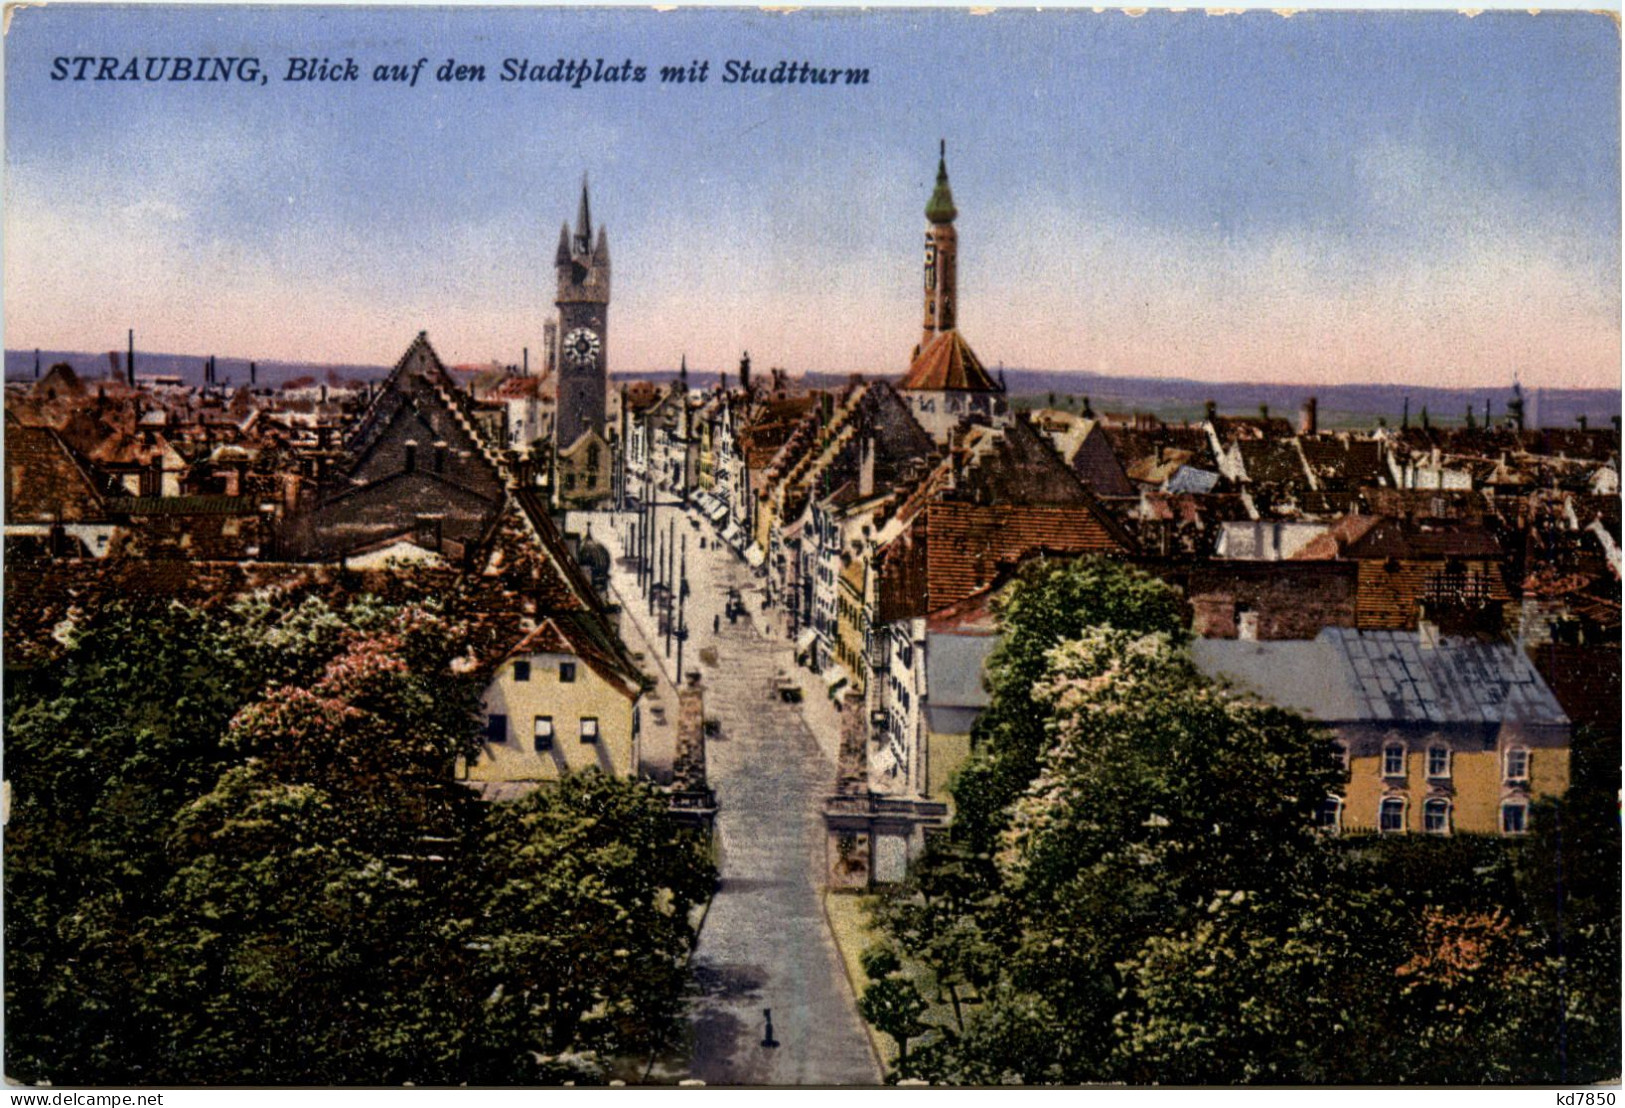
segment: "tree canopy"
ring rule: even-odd
[[[6,837],[6,1072],[21,1080],[59,1083],[452,1084],[602,1079],[614,1057],[657,1043],[677,1009],[693,904],[708,894],[713,874],[705,845],[673,825],[651,787],[590,773],[514,802],[486,805],[451,777],[456,759],[475,749],[479,687],[450,663],[465,648],[461,626],[429,605],[388,607],[364,599],[339,609],[314,599],[287,606],[249,600],[205,612],[159,601],[118,604],[57,632],[62,649],[41,666],[6,672],[6,748],[13,807]]]
[[[1580,784],[1527,841],[1336,839],[1316,830],[1316,809],[1345,781],[1327,734],[1303,719],[1203,678],[1189,660],[1177,592],[1159,581],[1101,559],[1030,566],[999,604],[1004,639],[990,662],[991,706],[973,732],[978,748],[951,786],[958,810],[948,838],[934,842],[875,910],[877,924],[897,953],[926,972],[949,1002],[925,1013],[894,1075],[951,1083],[1369,1083],[1595,1080],[1618,1074],[1618,827]],[[1571,880],[1561,924],[1552,879],[1566,857]],[[1564,854],[1551,838],[1560,825],[1591,841]]]

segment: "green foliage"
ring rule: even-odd
[[[646,1050],[657,1044],[678,1013],[686,972],[684,960],[694,941],[689,910],[709,896],[715,879],[706,844],[697,833],[677,829],[652,786],[587,772],[493,809],[463,884],[472,919],[468,942],[486,952],[479,960],[480,992],[493,996],[491,1018],[510,1030],[527,1049],[547,1058],[590,1050],[606,1055]]]
[[[866,987],[859,1001],[859,1010],[863,1018],[897,1041],[901,1063],[906,1063],[908,1056],[908,1042],[926,1029],[920,1018],[927,1008],[914,983],[902,977],[890,976],[873,981]]]
[[[1160,584],[1100,561],[1030,567],[1002,606],[1006,639],[990,665],[992,704],[974,733],[979,749],[953,784],[958,811],[950,842],[934,842],[875,911],[876,923],[907,965],[927,969],[953,1004],[953,1017],[908,1030],[919,1041],[895,1075],[959,1084],[1106,1082],[1312,1084],[1575,1082],[1619,1074],[1619,746],[1576,736],[1574,784],[1564,801],[1540,806],[1527,841],[1464,837],[1325,838],[1313,828],[1318,803],[1344,783],[1327,735],[1297,716],[1235,694],[1197,674],[1185,651],[1176,596]],[[875,1001],[864,1016],[901,1019]]]
[[[682,984],[680,960],[692,942],[687,909],[709,891],[712,869],[703,848],[675,830],[648,787],[593,774],[511,804],[486,806],[451,778],[453,763],[477,741],[478,687],[449,664],[465,648],[462,628],[427,609],[359,602],[341,610],[311,599],[285,608],[246,601],[209,614],[156,602],[114,606],[63,632],[64,648],[38,669],[7,672],[6,746],[13,807],[6,838],[6,1072],[19,1080],[83,1084],[431,1084],[532,1082],[601,1076],[604,1052],[643,1047],[670,1022]]]
[[[1550,1050],[1542,1060],[1544,1080],[1565,1083],[1592,1083],[1619,1077],[1621,1061],[1621,826],[1619,817],[1620,741],[1617,730],[1605,735],[1584,727],[1572,739],[1572,784],[1563,799],[1536,804],[1529,835],[1516,857],[1516,882],[1525,915],[1553,964],[1555,993],[1548,1015]]]
[[[878,980],[900,970],[901,964],[895,951],[884,943],[877,943],[864,950],[860,955],[860,964],[866,976],[873,980]]]
[[[958,810],[954,832],[979,852],[991,851],[1006,816],[1006,810],[1036,773],[1040,755],[1048,744],[1044,716],[1032,708],[1031,691],[1047,672],[1049,651],[1092,627],[1105,626],[1146,634],[1161,633],[1180,643],[1186,636],[1184,602],[1172,588],[1147,574],[1103,558],[1083,558],[1070,562],[1030,562],[996,605],[1004,634],[988,665],[992,701],[973,729],[974,753],[952,788]]]

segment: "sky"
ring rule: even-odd
[[[924,211],[943,139],[959,220],[959,327],[988,366],[1297,383],[1402,383],[1620,387],[1620,34],[1612,18],[1588,13],[1249,12],[919,11],[280,8],[54,5],[15,11],[5,42],[4,342],[8,348],[116,349],[133,325],[140,350],[338,363],[392,363],[421,329],[450,363],[537,358],[553,303],[559,223],[574,217],[583,173],[614,258],[607,358],[611,372],[732,369],[745,349],[759,368],[901,373],[919,336]],[[256,56],[267,82],[52,81],[57,57]],[[582,86],[496,80],[507,58],[631,60],[650,69],[644,84]],[[719,80],[727,59],[869,69],[865,86],[728,86]],[[355,58],[361,81],[320,84],[283,81],[291,57]],[[429,59],[415,88],[372,81],[374,66]],[[663,86],[657,68],[709,59],[707,84]],[[485,83],[437,83],[431,72],[447,59],[486,66]]]

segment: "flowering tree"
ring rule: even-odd
[[[63,632],[63,648],[45,668],[9,677],[5,736],[14,810],[6,838],[7,1070],[14,1078],[62,1083],[482,1084],[602,1077],[609,1053],[642,1047],[665,1031],[682,991],[691,905],[709,892],[712,868],[703,848],[675,830],[649,787],[592,775],[512,804],[486,805],[452,779],[453,762],[477,740],[477,686],[457,660],[465,648],[465,629],[426,606],[304,603],[245,602],[207,613],[162,603],[111,609]]]

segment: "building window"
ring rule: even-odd
[[[1348,771],[1350,763],[1350,756],[1347,744],[1339,741],[1333,743],[1333,755],[1336,762],[1346,773]]]
[[[1451,763],[1449,747],[1441,745],[1433,745],[1428,748],[1427,757],[1427,775],[1431,778],[1449,778],[1451,774]]]
[[[598,720],[594,717],[580,717],[580,741],[584,744],[594,743],[598,740],[599,734]]]
[[[507,716],[502,714],[493,714],[488,717],[486,729],[486,742],[496,744],[506,743],[507,739]]]
[[[1528,805],[1520,801],[1505,802],[1501,807],[1501,829],[1504,834],[1522,834],[1527,831],[1528,823]]]
[[[1405,777],[1405,747],[1403,743],[1394,742],[1385,745],[1383,752],[1382,775],[1390,777]]]
[[[1528,781],[1530,756],[1529,751],[1525,748],[1510,748],[1506,753],[1505,760],[1505,780],[1513,782]]]
[[[1327,796],[1322,804],[1317,815],[1317,824],[1321,830],[1331,833],[1338,833],[1341,829],[1343,803],[1342,798],[1335,796]]]
[[[516,682],[528,682],[531,678],[531,663],[527,660],[519,660],[514,663],[513,670],[513,677]]]
[[[554,737],[554,728],[552,716],[538,716],[534,717],[534,749],[538,752],[544,752],[552,749]]]
[[[1383,833],[1399,833],[1405,830],[1405,799],[1400,797],[1387,797],[1381,803],[1379,821],[1379,830]]]
[[[565,661],[559,663],[559,679],[561,683],[573,683],[576,679],[576,662]]]
[[[1424,803],[1424,830],[1429,833],[1442,835],[1450,833],[1450,825],[1451,805],[1449,800],[1441,798],[1431,798]]]

